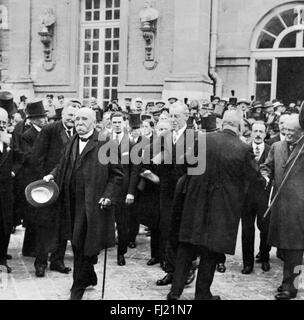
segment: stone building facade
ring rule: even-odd
[[[43,98],[47,93],[62,94],[69,98],[78,98],[86,101],[93,95],[105,106],[111,99],[140,96],[145,100],[166,99],[173,96],[192,99],[208,98],[213,94],[229,97],[233,89],[239,98],[248,98],[252,96],[263,101],[276,98],[284,99],[303,100],[304,70],[304,1],[263,0],[90,0],[0,0],[0,50],[1,88],[9,90],[17,96],[24,94],[31,99]]]

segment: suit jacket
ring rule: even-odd
[[[270,245],[281,249],[296,250],[304,250],[304,217],[303,213],[304,201],[304,153],[302,152],[285,182],[277,199],[273,206],[270,217],[269,237],[268,241]],[[267,159],[265,163],[262,167],[262,171],[267,174],[270,178],[274,178],[275,194],[289,169],[304,143],[304,137],[298,143],[289,156],[288,146],[286,141],[278,142],[272,145]]]
[[[206,247],[210,250],[215,252],[229,254],[234,254],[240,218],[242,213],[249,185],[249,183],[255,183],[256,180],[263,179],[260,175],[250,146],[242,142],[235,133],[229,130],[224,130],[223,132],[211,133],[206,135],[206,169],[203,174],[190,176],[187,185],[180,228],[179,241]]]
[[[103,249],[115,245],[115,224],[114,213],[112,209],[101,210],[99,202],[101,198],[109,198],[114,203],[117,191],[121,188],[123,175],[121,165],[103,164],[99,161],[99,153],[105,142],[98,141],[98,132],[94,131],[93,135],[90,139],[80,156],[78,168],[74,168],[75,161],[78,150],[78,135],[75,135],[67,145],[59,164],[52,173],[60,189],[60,200],[64,206],[63,218],[65,229],[62,233],[63,238],[72,240],[72,243],[78,243],[79,239],[74,238],[77,234],[72,237],[71,218],[72,214],[70,204],[70,186],[73,169],[80,171],[84,180],[85,196],[85,203],[82,204],[85,209],[87,224],[84,248],[84,255],[89,257],[97,254]],[[78,226],[73,226],[75,230]]]
[[[33,151],[32,155],[33,157],[32,161],[37,163],[41,177],[41,178],[47,174],[55,168],[59,161],[63,152],[65,147],[70,139],[67,135],[62,121],[58,121],[47,125],[42,129],[33,146]]]
[[[280,133],[278,134],[274,137],[266,141],[266,143],[270,146],[271,146],[275,143],[281,141],[280,138]]]

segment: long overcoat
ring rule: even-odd
[[[258,170],[251,147],[242,142],[235,133],[229,130],[224,130],[223,132],[211,133],[206,136],[206,169],[203,174],[191,176],[187,181],[183,212],[181,220],[179,241],[205,247],[212,251],[227,254],[234,254],[239,223],[249,183],[253,183],[257,179],[262,179]]]

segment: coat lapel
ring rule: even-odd
[[[60,121],[60,136],[62,141],[64,145],[68,142],[69,139],[67,135],[64,127],[62,121]]]
[[[287,160],[286,165],[287,167],[289,163],[291,163],[298,154],[300,150],[304,143],[304,138],[303,136],[299,142],[298,142],[296,146],[293,150],[288,159]],[[288,147],[286,142],[286,147],[287,153],[288,155]],[[304,152],[303,150],[302,153]]]
[[[98,143],[98,135],[97,131],[94,131],[93,136],[88,142],[80,156],[80,159],[83,159],[89,152],[95,148]]]
[[[0,168],[3,164],[3,162],[4,164],[9,154],[9,152],[7,150],[8,146],[5,144],[3,144],[3,150],[2,157],[0,163]]]
[[[282,163],[284,164],[285,167],[287,165],[288,157],[288,146],[286,141],[283,141],[281,144],[281,148],[279,149],[280,153],[280,158],[282,159]]]

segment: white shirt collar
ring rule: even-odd
[[[177,131],[178,132],[174,131],[176,132],[176,136],[175,141],[178,141],[179,139],[185,131],[187,127],[187,124],[185,124],[182,128]]]
[[[0,151],[2,154],[4,149],[4,145],[3,141],[0,141]]]
[[[285,136],[280,133],[280,141],[285,141],[286,137],[287,136]]]
[[[43,129],[41,128],[35,124],[33,124],[33,127],[39,132]]]

